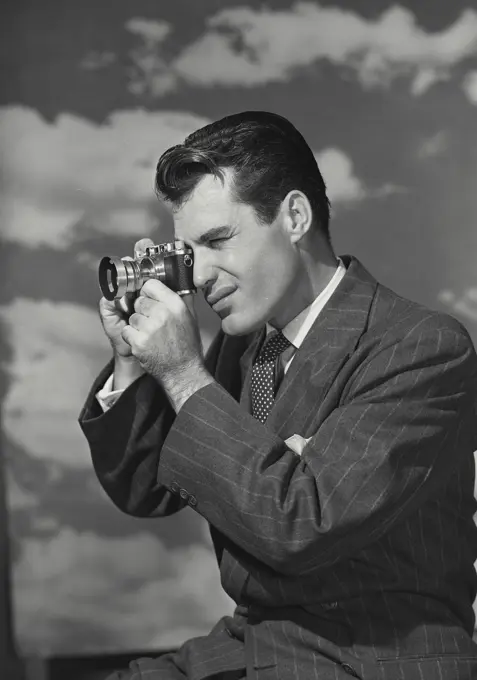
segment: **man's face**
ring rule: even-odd
[[[268,320],[280,326],[280,319],[300,270],[300,261],[296,248],[292,243],[286,229],[282,212],[270,226],[259,222],[252,206],[234,202],[230,195],[228,174],[224,185],[212,175],[206,175],[199,183],[189,199],[182,207],[174,212],[175,238],[184,241],[194,249],[194,282],[198,289],[202,287],[206,301],[221,319],[223,332],[232,335],[242,335],[258,329]]]

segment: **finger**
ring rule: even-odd
[[[99,303],[99,309],[101,314],[111,315],[112,314],[116,315],[118,311],[122,313],[124,312],[123,308],[119,304],[120,301],[117,299],[109,300],[102,296]]]
[[[121,335],[123,339],[132,349],[135,344],[135,341],[137,337],[138,331],[132,327],[128,325],[123,328],[121,332]]]
[[[122,298],[115,300],[115,304],[117,308],[125,314],[130,315],[134,310],[134,305],[137,295],[134,291],[130,293],[126,293]]]
[[[139,313],[135,313],[130,316],[128,323],[132,327],[138,331],[143,331],[147,330],[148,324],[148,318]]]
[[[136,242],[136,243],[134,247],[134,251],[135,257],[139,257],[145,254],[146,248],[154,245],[154,242],[149,238],[143,238]]]
[[[143,296],[139,295],[136,299],[134,303],[134,309],[137,313],[141,314],[146,317],[150,317],[152,313],[152,309],[155,303],[155,302],[146,296],[142,295]]]
[[[161,302],[169,306],[177,304],[181,297],[174,291],[173,291],[160,281],[157,279],[148,279],[141,289],[141,295],[156,301]]]

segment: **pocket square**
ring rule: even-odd
[[[305,438],[297,434],[295,434],[284,441],[288,448],[298,455],[301,456],[303,450],[308,442],[312,438]]]

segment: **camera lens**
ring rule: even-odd
[[[99,274],[99,284],[104,297],[110,301],[114,300],[118,292],[118,278],[116,265],[110,257],[103,257],[100,262],[98,274]]]
[[[110,257],[106,256],[100,262],[98,272],[99,284],[104,297],[111,301],[115,299],[123,297],[126,293],[138,291],[143,282],[141,275],[135,261],[130,258],[120,258],[113,256]]]

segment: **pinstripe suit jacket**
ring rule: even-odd
[[[217,381],[194,394],[175,417],[158,385],[147,375],[134,382],[107,414],[99,411],[94,396],[112,367],[108,366],[95,383],[79,418],[89,442],[96,472],[109,497],[125,512],[138,516],[165,516],[189,505],[209,521],[224,590],[238,603],[234,616],[223,618],[209,636],[187,642],[174,659],[193,680],[211,677],[225,669],[247,666],[247,678],[262,680],[334,680],[358,677],[364,680],[469,680],[477,678],[477,646],[471,640],[474,622],[472,604],[476,591],[477,537],[473,517],[475,511],[473,450],[477,449],[477,357],[467,333],[455,319],[412,303],[379,284],[355,258],[344,257],[348,271],[305,339],[283,381],[265,426],[250,416],[249,387],[251,365],[264,332],[245,337],[218,336],[209,353],[208,363]],[[300,456],[288,449],[284,441],[295,433],[310,439]]]

